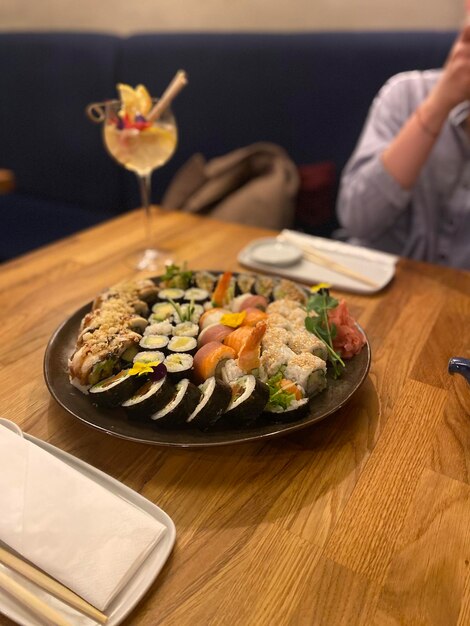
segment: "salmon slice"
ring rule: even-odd
[[[235,359],[236,355],[235,351],[230,347],[215,341],[207,343],[196,352],[193,363],[195,378],[196,382],[200,383],[215,375],[225,361],[229,359]]]

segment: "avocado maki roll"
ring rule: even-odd
[[[189,416],[186,421],[188,425],[197,427],[202,430],[206,430],[218,421],[229,405],[232,395],[231,387],[226,383],[219,379],[212,377],[206,380],[199,388],[202,393],[200,400],[194,410]]]
[[[195,337],[181,336],[175,336],[170,339],[167,347],[169,353],[184,353],[194,355],[197,350],[197,341]]]
[[[139,343],[140,347],[145,350],[156,351],[154,350],[160,351],[164,350],[167,346],[169,341],[169,337],[165,335],[149,335],[143,337]]]
[[[166,302],[158,302],[152,306],[152,313],[149,318],[149,321],[151,324],[165,321],[172,321],[175,316],[175,308],[170,302],[164,301]]]
[[[182,353],[172,353],[167,356],[164,361],[164,365],[166,366],[168,374],[172,381],[177,381],[184,377],[188,377],[193,367],[193,358],[190,354]]]
[[[163,362],[165,357],[164,353],[162,351],[152,350],[144,350],[146,351],[141,351],[136,354],[133,360],[133,363],[139,362],[146,363]]]
[[[187,425],[186,418],[193,412],[197,405],[202,394],[198,387],[185,378],[178,382],[173,396],[166,405],[150,417],[155,426],[165,428],[176,428]]]
[[[112,408],[117,407],[134,394],[137,390],[144,382],[142,378],[131,374],[129,369],[124,369],[118,373],[105,379],[94,385],[88,390],[91,397],[92,403],[102,407]]]
[[[232,397],[223,419],[229,424],[234,423],[247,423],[252,422],[261,414],[269,399],[269,386],[252,375],[246,375],[231,383]]]
[[[149,380],[145,383],[128,399],[121,404],[130,419],[146,419],[164,407],[170,401],[174,394],[174,387],[169,380],[167,375],[158,380]]]

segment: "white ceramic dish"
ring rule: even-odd
[[[166,527],[167,531],[123,590],[117,596],[105,612],[109,617],[107,626],[116,626],[124,620],[140,601],[161,570],[172,550],[176,536],[176,532],[174,524],[170,517],[161,509],[136,492],[99,470],[63,451],[43,441],[24,433],[25,438],[44,449],[86,476],[152,516]],[[0,570],[5,571],[13,578],[61,613],[74,626],[96,626],[97,622],[85,616],[0,564]],[[44,626],[45,623],[5,592],[0,589],[0,612],[22,626]]]
[[[386,286],[394,276],[397,257],[393,255],[352,245],[342,242],[308,235],[294,231],[287,230],[282,232],[287,234],[293,245],[296,241],[303,246],[308,246],[329,257],[334,261],[346,266],[376,282],[377,286],[373,287],[323,266],[314,263],[301,256],[296,263],[286,266],[260,261],[258,252],[260,245],[264,247],[268,245],[266,238],[254,240],[239,253],[238,260],[240,264],[253,270],[270,273],[311,285],[321,282],[329,283],[332,287],[349,292],[366,294],[378,292]],[[277,242],[276,238],[270,238],[271,245]]]
[[[302,259],[302,254],[300,250],[294,246],[286,242],[279,241],[272,238],[266,238],[258,240],[252,244],[250,252],[251,258],[256,262],[281,267],[289,266],[297,263]]]

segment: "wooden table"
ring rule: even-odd
[[[367,332],[372,348],[372,365],[369,377],[347,406],[325,421],[284,438],[229,447],[193,450],[161,448],[112,438],[75,420],[51,399],[42,377],[43,352],[53,331],[70,314],[104,288],[130,274],[126,261],[140,244],[142,215],[135,212],[4,265],[0,274],[1,311],[0,340],[0,415],[18,423],[25,431],[67,451],[115,477],[163,508],[176,523],[177,539],[173,554],[145,597],[125,623],[129,625],[348,625],[386,626],[398,624],[458,626],[470,625],[470,388],[462,377],[447,375],[447,363],[450,356],[470,356],[470,273],[401,259],[393,283],[381,293],[371,296],[347,295],[351,310]],[[250,240],[270,232],[176,214],[161,215],[159,233],[179,261],[188,260],[192,268],[237,269],[236,254]]]

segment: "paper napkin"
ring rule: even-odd
[[[0,540],[99,609],[104,610],[130,579],[166,531],[165,526],[137,507],[93,481],[43,449],[0,425]]]

